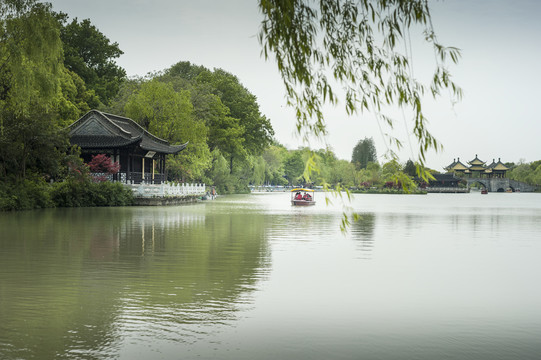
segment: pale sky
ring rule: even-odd
[[[426,103],[430,131],[444,146],[443,152],[427,154],[427,165],[439,171],[458,157],[464,163],[473,159],[477,153],[481,160],[491,163],[492,159],[516,162],[520,160],[528,162],[541,159],[541,116],[537,106],[541,101],[541,72],[539,68],[541,55],[541,0],[448,0],[431,2],[434,28],[443,45],[459,47],[462,51],[462,58],[459,64],[450,68],[455,80],[464,90],[464,99],[453,107],[448,97]],[[295,120],[292,110],[286,107],[283,86],[274,62],[264,60],[257,38],[261,19],[256,0],[52,0],[53,10],[67,13],[71,18],[88,19],[113,42],[117,42],[124,53],[116,62],[127,71],[128,76],[144,75],[150,72],[163,70],[180,61],[186,61],[212,69],[220,68],[237,76],[243,85],[257,97],[262,113],[270,118],[277,140],[292,150],[304,144],[295,134]],[[371,114],[349,117],[340,109],[329,108],[325,114],[329,132],[327,142],[339,158],[350,160],[353,147],[361,138],[374,137],[378,155],[385,154],[386,146],[375,119]],[[393,134],[401,138],[405,146],[398,154],[403,161],[416,156],[414,136],[406,136],[413,126],[400,114]],[[414,42],[413,63],[418,77],[434,67],[434,54],[423,48],[417,49]],[[321,144],[312,144],[317,149]]]

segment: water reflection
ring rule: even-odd
[[[93,358],[116,357],[125,339],[139,344],[150,343],[157,338],[178,342],[192,341],[210,332],[219,330],[219,324],[227,324],[237,318],[239,309],[245,307],[257,281],[267,273],[270,263],[265,236],[266,222],[264,216],[253,216],[248,223],[241,214],[206,214],[195,207],[186,208],[78,209],[45,211],[28,214],[1,214],[0,225],[6,236],[2,236],[0,259],[0,358]]]
[[[374,233],[376,222],[376,213],[360,213],[358,220],[354,222],[351,226],[351,233],[354,240],[358,242],[358,251],[360,251],[362,259],[371,259],[374,246]]]
[[[343,209],[319,203],[303,210],[289,205],[289,193],[264,196],[232,196],[193,206],[161,208],[63,209],[0,215],[0,358],[139,359],[157,358],[284,359],[374,358],[387,359],[534,359],[541,349],[537,340],[541,334],[541,290],[534,285],[540,272],[541,203],[537,194],[506,197],[430,196],[355,196],[351,207],[362,216],[345,235],[339,229]]]

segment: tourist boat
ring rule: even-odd
[[[291,190],[291,203],[292,205],[301,206],[306,206],[315,205],[316,202],[314,198],[314,190],[310,189],[300,188],[296,188]]]
[[[488,190],[487,189],[483,189],[481,192],[481,194],[488,194]]]

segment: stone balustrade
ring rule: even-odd
[[[166,183],[158,184],[142,184],[125,184],[128,188],[132,189],[134,196],[143,198],[156,197],[164,198],[167,197],[182,197],[192,195],[202,195],[206,194],[206,188],[205,184],[185,184],[187,183],[179,184]]]

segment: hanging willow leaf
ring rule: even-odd
[[[433,29],[427,0],[289,0],[259,0],[259,7],[264,16],[259,35],[265,58],[273,54],[287,91],[288,103],[296,108],[298,132],[305,128],[318,137],[326,133],[326,125],[322,109],[325,103],[337,104],[337,92],[327,78],[330,73],[342,88],[348,89],[345,94],[345,109],[348,114],[371,112],[391,126],[396,121],[382,114],[383,105],[395,105],[407,107],[413,112],[414,134],[418,142],[420,164],[424,165],[425,152],[430,149],[439,150],[427,128],[421,100],[427,86],[416,80],[412,73],[409,56],[399,51],[400,45],[409,40],[409,27],[420,26],[425,34],[425,41],[433,47],[437,61],[432,81],[428,86],[433,96],[438,96],[445,87],[458,100],[463,94],[443,65],[449,59],[454,63],[458,62],[461,52],[455,47],[446,47],[439,43]]]
[[[336,104],[340,99],[337,94],[344,93],[343,103],[347,114],[372,113],[378,121],[392,129],[397,120],[382,112],[392,106],[411,110],[413,126],[412,131],[417,141],[418,155],[417,164],[421,175],[427,176],[423,169],[427,151],[439,151],[441,146],[427,129],[427,117],[423,114],[422,97],[427,90],[435,97],[439,96],[444,88],[448,90],[454,103],[462,97],[462,91],[453,81],[444,63],[448,60],[457,64],[461,51],[453,47],[446,47],[439,43],[433,29],[428,0],[259,0],[259,7],[264,17],[259,34],[263,54],[267,59],[273,55],[287,92],[287,103],[294,107],[297,118],[297,130],[307,138],[310,134],[320,138],[326,134],[326,124],[322,108],[327,103]],[[411,65],[411,54],[402,54],[403,45],[410,43],[409,29],[420,26],[426,43],[433,48],[436,63],[432,79],[429,84],[423,84],[414,77]],[[390,136],[389,141],[399,148],[402,142]],[[326,77],[332,73],[332,84]],[[343,224],[349,223],[346,217]]]

